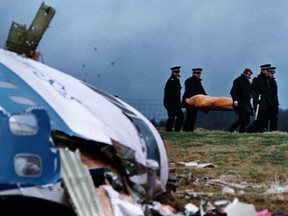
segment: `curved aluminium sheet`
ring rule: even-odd
[[[143,121],[150,129],[156,142],[159,153],[160,173],[160,178],[163,186],[166,185],[168,174],[168,165],[165,147],[161,138],[158,132],[148,119],[135,109],[121,100],[103,92],[91,86],[85,84],[81,81],[69,75],[38,62],[18,55],[12,52],[0,49],[0,107],[10,113],[18,113],[28,108],[36,106],[44,107],[48,113],[51,120],[51,129],[62,131],[68,135],[80,137],[84,139],[91,140],[112,145],[112,140],[120,143],[134,150],[137,161],[145,166],[149,153],[147,147],[139,135],[135,125],[131,121],[126,114],[133,115]]]
[[[135,150],[137,161],[145,165],[146,155],[146,148],[141,141],[135,127],[119,108],[113,104],[102,95],[97,93],[89,87],[85,85],[79,80],[71,76],[43,64],[8,51],[0,49],[0,103],[4,110],[10,113],[14,113],[19,112],[33,106],[39,106],[44,107],[47,111],[51,120],[51,128],[55,130],[60,130],[72,136],[77,136],[88,140],[92,140],[111,145],[114,140],[134,150]]]
[[[45,185],[58,182],[60,178],[60,154],[49,138],[50,136],[50,127],[49,118],[46,111],[43,109],[33,109],[27,112],[19,114],[7,115],[0,111],[0,138],[1,142],[0,149],[2,153],[0,160],[0,171],[1,169],[0,181],[1,189],[5,189],[5,184],[11,186],[15,184],[28,185]]]

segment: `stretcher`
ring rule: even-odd
[[[201,94],[199,94],[187,99],[186,97],[185,102],[188,104],[192,106],[196,107],[200,109],[207,110],[233,110],[233,102],[232,98],[226,97],[214,97]]]

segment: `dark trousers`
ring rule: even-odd
[[[196,119],[197,121],[198,109],[196,108],[186,108],[186,117],[184,121],[183,127],[183,131],[194,131],[195,127]]]
[[[167,111],[168,119],[167,119],[165,131],[173,131],[173,126],[175,132],[179,132],[181,130],[183,123],[184,115],[181,108],[180,108],[176,110],[174,109],[167,109]]]
[[[272,110],[268,111],[268,116],[269,126],[269,130],[272,131],[277,131],[278,129],[278,125],[277,127],[278,121],[278,109],[270,109]],[[268,129],[268,126],[267,127]]]
[[[267,108],[261,108],[261,106],[260,106],[257,118],[256,122],[255,120],[254,132],[262,132],[267,131],[268,121],[268,112]]]
[[[238,119],[234,122],[232,124],[229,128],[228,130],[231,132],[235,131],[234,130],[240,126],[239,131],[241,133],[246,132],[246,127],[250,122],[250,113],[246,111],[241,110],[237,110],[236,112],[238,116]]]
[[[270,131],[277,131],[278,129],[277,122],[278,124],[278,118],[276,114],[273,119],[270,119]]]

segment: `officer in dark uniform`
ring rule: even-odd
[[[250,122],[250,116],[253,115],[253,110],[250,100],[251,102],[252,94],[252,89],[251,84],[249,80],[250,79],[252,74],[253,74],[252,70],[248,68],[245,68],[242,74],[233,81],[233,84],[230,93],[233,100],[233,107],[238,116],[238,119],[230,126],[228,130],[232,132],[239,126],[240,126],[239,133],[247,132],[246,131],[246,127]]]
[[[271,86],[270,81],[268,76],[269,70],[271,66],[270,64],[265,64],[260,66],[261,70],[259,75],[253,79],[252,84],[252,89],[253,105],[256,112],[257,118],[255,122],[253,132],[263,132],[267,131],[268,119],[268,113],[270,104],[271,94]],[[258,109],[258,114],[257,112]]]
[[[182,111],[181,100],[181,86],[179,78],[180,78],[180,66],[176,66],[171,68],[171,73],[172,73],[170,77],[166,83],[164,91],[164,98],[163,102],[165,109],[166,107],[168,117],[165,130],[168,131],[172,131],[174,126],[174,131],[178,133],[181,129],[183,124],[184,115]]]
[[[268,112],[269,130],[272,131],[277,131],[278,129],[278,125],[277,127],[278,121],[278,113],[279,107],[278,92],[278,88],[277,83],[275,79],[274,75],[276,71],[276,67],[271,67],[270,66],[268,75],[269,79],[271,88],[270,97],[270,104]]]
[[[202,68],[193,68],[192,71],[192,76],[186,79],[185,82],[185,91],[182,99],[182,103],[186,109],[186,117],[184,121],[183,130],[184,131],[194,131],[198,113],[198,109],[197,108],[186,103],[185,100],[186,99],[198,94],[202,94],[207,95],[202,85],[201,80],[202,82],[201,76]]]

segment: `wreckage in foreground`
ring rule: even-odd
[[[168,175],[168,165],[166,152],[162,139],[153,125],[138,111],[120,99],[108,94],[73,77],[50,67],[37,61],[39,54],[36,49],[39,42],[55,13],[54,9],[42,3],[36,16],[29,28],[24,25],[13,22],[5,46],[5,50],[0,49],[0,147],[1,151],[0,176],[0,215],[84,215],[143,215],[148,208],[146,204],[165,191]]]
[[[162,139],[152,124],[139,112],[121,100],[86,84],[81,81],[41,63],[6,50],[0,49],[0,138],[1,142],[0,147],[2,153],[0,187],[1,204],[6,206],[2,215],[14,215],[18,213],[28,211],[29,215],[33,215],[33,208],[39,214],[40,209],[49,208],[49,212],[41,212],[41,215],[50,215],[54,210],[62,215],[73,215],[72,206],[76,209],[77,215],[115,215],[117,211],[122,211],[142,212],[141,204],[151,201],[164,190],[167,182],[168,169],[166,152]]]

